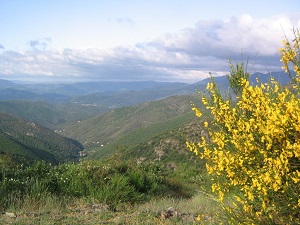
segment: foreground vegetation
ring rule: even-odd
[[[38,223],[43,224],[68,224],[72,223],[83,224],[119,223],[118,218],[132,224],[152,224],[161,221],[166,224],[181,223],[182,219],[194,223],[202,208],[206,209],[201,214],[206,215],[210,209],[205,205],[196,207],[195,196],[200,187],[204,190],[209,187],[208,180],[205,174],[199,175],[204,169],[204,163],[197,160],[195,156],[186,149],[185,142],[185,136],[190,135],[191,123],[195,118],[192,112],[187,113],[189,105],[188,96],[165,99],[170,103],[168,109],[177,107],[176,99],[181,99],[180,104],[183,115],[176,116],[177,112],[173,112],[174,116],[172,119],[143,128],[124,136],[121,140],[111,144],[107,152],[103,146],[97,153],[103,155],[96,160],[87,159],[74,163],[49,163],[49,161],[26,161],[18,159],[16,154],[1,154],[0,167],[0,213],[3,212],[0,222],[4,224],[11,222],[18,224]],[[10,123],[17,128],[18,123],[24,125],[18,130],[26,132],[23,139],[30,143],[26,135],[28,130],[32,130],[32,123],[28,128],[23,121],[10,119]],[[174,207],[179,213],[177,218],[161,218],[161,211],[169,208]],[[196,198],[198,203],[204,199],[203,204],[208,202],[206,195]],[[15,149],[12,143],[6,150],[11,153],[10,149]],[[13,213],[16,217],[10,218],[6,213]],[[184,207],[194,203],[194,209]],[[192,135],[196,136],[199,130],[194,130]],[[48,139],[55,143],[55,138]],[[213,216],[207,216],[210,220]],[[5,127],[9,127],[8,123]]]
[[[49,198],[44,206],[34,207],[33,202],[28,203],[28,205],[18,210],[12,210],[8,212],[15,212],[15,217],[11,217],[4,215],[0,215],[0,224],[39,224],[43,225],[54,224],[69,224],[80,225],[85,224],[89,225],[110,224],[126,224],[145,225],[162,224],[166,225],[183,224],[220,224],[220,219],[215,216],[219,210],[217,201],[212,201],[210,197],[202,193],[198,193],[192,198],[185,199],[181,198],[167,198],[153,199],[150,201],[136,205],[130,208],[123,208],[122,210],[114,211],[109,209],[106,205],[87,202],[81,199],[61,199]],[[174,207],[178,213],[177,215],[171,218],[163,218],[161,212],[166,210],[171,207]]]
[[[22,165],[17,168],[7,169],[3,167],[0,176],[1,181],[0,190],[0,205],[3,211],[9,207],[18,207],[23,205],[25,201],[29,198],[38,202],[48,196],[82,198],[107,204],[111,209],[115,209],[124,203],[130,205],[142,202],[154,196],[176,196],[185,198],[192,196],[193,191],[189,185],[180,176],[178,171],[176,175],[173,171],[167,169],[158,163],[144,164],[138,165],[132,162],[114,159],[109,162],[102,163],[89,161],[76,164],[67,163],[56,166],[40,161],[30,166],[24,167]]]
[[[214,209],[209,205],[216,205],[206,194],[197,192],[201,189],[209,188],[209,180],[199,175],[200,169],[192,166],[178,166],[175,170],[157,162],[138,164],[131,160],[123,161],[117,155],[104,162],[98,161],[87,161],[79,163],[66,163],[54,166],[41,160],[30,166],[23,166],[8,168],[2,168],[0,175],[0,212],[8,212],[0,217],[0,223],[14,222],[18,224],[36,223],[43,224],[97,224],[101,223],[118,224],[122,223],[139,224],[181,224],[183,220],[192,225],[200,214],[208,221],[216,220],[213,214]],[[162,217],[161,211],[169,208],[173,206],[177,213],[170,218]]]

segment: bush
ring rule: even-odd
[[[204,128],[209,135],[203,135],[198,142],[187,142],[188,148],[207,160],[206,169],[212,177],[212,191],[218,193],[220,202],[229,193],[234,193],[233,206],[223,207],[228,213],[233,224],[239,223],[272,224],[291,224],[300,223],[299,211],[300,207],[300,104],[299,94],[300,85],[300,42],[299,31],[294,30],[295,38],[292,43],[285,39],[283,48],[279,50],[283,64],[283,69],[290,75],[291,85],[284,87],[280,86],[272,77],[266,85],[258,81],[256,85],[249,83],[249,73],[245,71],[244,64],[240,63],[235,66],[229,61],[231,70],[228,80],[233,92],[228,99],[224,97],[213,80],[207,85],[208,95],[201,94],[202,103],[211,112],[212,120],[203,123]],[[198,117],[202,117],[202,111],[194,105],[193,109]],[[291,64],[296,75],[292,74],[290,68]]]
[[[92,201],[104,203],[115,209],[120,205],[128,204],[131,205],[148,199],[155,196],[168,196],[171,194],[175,195],[182,192],[184,187],[168,179],[168,171],[163,170],[160,164],[156,163],[145,163],[138,165],[136,163],[128,161],[123,161],[118,158],[104,162],[98,161],[86,161],[79,163],[66,163],[55,166],[45,162],[39,161],[30,166],[19,166],[15,168],[3,168],[0,172],[0,211],[10,207],[17,207],[22,205],[22,202],[30,200],[34,201],[43,202],[43,198],[47,198],[51,197],[58,198],[83,198]]]

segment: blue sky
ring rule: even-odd
[[[0,0],[0,78],[11,80],[34,80],[38,81],[49,80],[114,80],[118,81],[145,80],[193,82],[206,78],[211,71],[214,75],[224,75],[228,70],[227,58],[239,61],[242,57],[248,58],[253,72],[258,71],[263,72],[280,70],[280,63],[278,59],[278,52],[284,33],[290,38],[292,27],[300,28],[300,1],[296,0],[222,0],[199,1],[193,0],[153,0],[149,1],[125,0],[14,0]]]

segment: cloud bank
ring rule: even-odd
[[[227,20],[214,20],[200,21],[193,27],[185,29],[175,34],[168,34],[146,43],[138,43],[134,46],[121,46],[110,49],[91,48],[79,49],[64,49],[58,50],[48,49],[52,38],[46,38],[29,41],[30,50],[22,52],[7,50],[0,44],[0,77],[6,79],[18,78],[23,79],[34,78],[38,79],[43,78],[77,80],[114,80],[119,81],[142,80],[195,82],[208,77],[209,71],[216,75],[224,75],[228,70],[227,58],[238,61],[249,58],[249,64],[254,66],[252,72],[258,71],[263,72],[280,70],[281,65],[279,61],[278,49],[285,34],[291,39],[291,30],[300,26],[300,13],[292,15],[279,15],[271,18],[255,19],[248,15],[243,15],[239,17],[233,17]],[[131,22],[127,20],[118,22]]]

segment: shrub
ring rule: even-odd
[[[300,42],[299,31],[294,30],[295,38],[291,43],[285,38],[283,47],[279,51],[284,70],[290,75],[291,85],[285,87],[281,86],[272,77],[266,85],[258,81],[256,85],[250,84],[249,73],[245,71],[244,64],[240,63],[235,66],[229,61],[231,70],[228,80],[234,94],[229,94],[230,98],[225,98],[213,80],[207,85],[208,95],[201,94],[202,103],[211,113],[212,120],[203,123],[204,128],[209,135],[203,135],[198,142],[187,142],[187,147],[202,158],[207,159],[206,169],[212,177],[212,191],[217,193],[221,202],[229,192],[234,193],[232,206],[224,207],[230,217],[230,221],[234,224],[238,223],[273,224],[291,224],[300,223],[299,211],[300,207],[300,103],[299,95],[300,81]],[[193,106],[196,116],[201,117],[203,112],[197,107]],[[290,66],[294,67],[295,76],[291,73]]]
[[[118,158],[104,161],[86,161],[79,163],[66,163],[54,166],[43,161],[39,161],[29,166],[20,166],[13,168],[3,168],[0,171],[0,210],[4,210],[10,207],[17,207],[22,206],[24,202],[45,202],[49,198],[56,198],[60,199],[67,198],[82,198],[87,200],[105,203],[115,210],[120,205],[132,205],[139,202],[147,200],[152,197],[159,196],[166,196],[180,194],[185,186],[180,186],[180,183],[169,180],[167,175],[168,171],[163,170],[160,164],[156,163],[145,163],[138,165],[132,161],[124,161]]]

